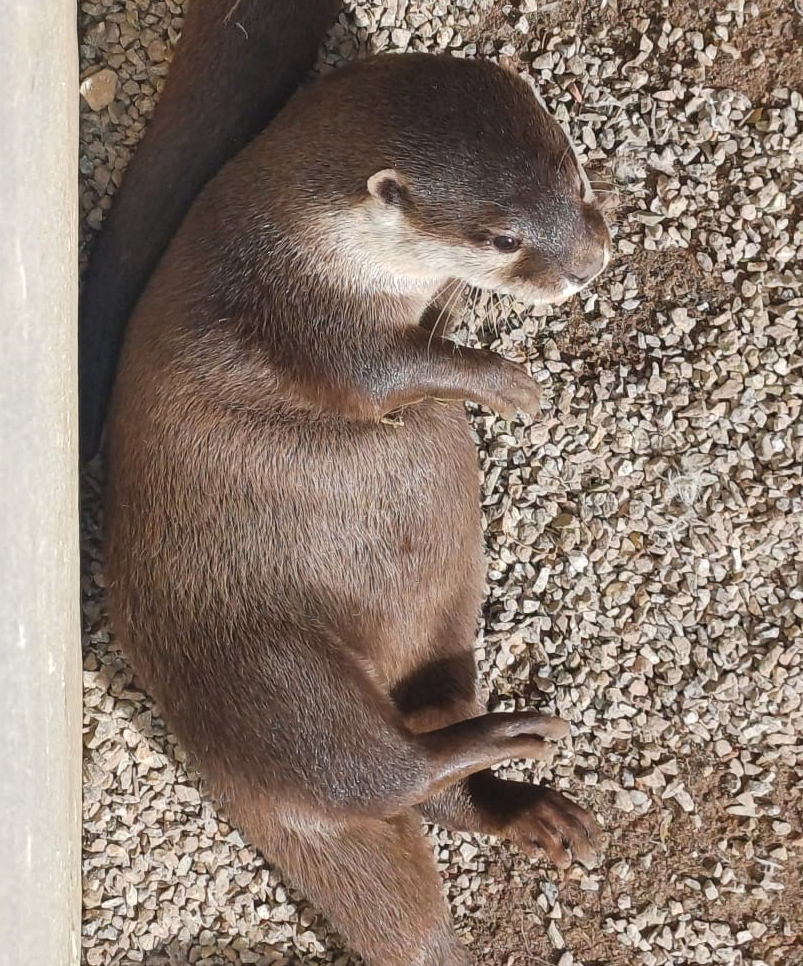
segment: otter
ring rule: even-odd
[[[82,287],[79,335],[79,448],[82,465],[92,459],[98,451],[126,322],[148,279],[193,200],[210,178],[276,115],[313,65],[318,45],[343,3],[338,0],[192,0],[162,96],[95,243]]]
[[[126,336],[109,418],[105,532],[110,614],[124,651],[232,821],[329,919],[372,966],[467,966],[470,954],[454,934],[421,817],[449,828],[501,836],[528,853],[541,849],[557,866],[595,861],[599,831],[589,813],[548,786],[503,780],[490,769],[507,758],[546,759],[569,724],[531,711],[488,713],[480,701],[473,647],[484,579],[477,462],[463,400],[505,413],[539,413],[539,388],[526,370],[487,350],[459,346],[449,338],[449,323],[428,311],[449,279],[507,293],[532,303],[566,298],[599,274],[610,256],[610,234],[568,137],[521,78],[492,63],[421,54],[384,55],[344,67],[297,92],[271,125],[222,169],[195,201],[135,308]]]

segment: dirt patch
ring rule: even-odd
[[[666,79],[677,75],[678,66],[705,85],[717,89],[732,89],[745,94],[755,103],[762,103],[775,87],[799,89],[803,86],[803,16],[792,3],[773,4],[765,0],[755,4],[746,4],[742,25],[728,25],[727,51],[720,51],[713,63],[702,67],[693,50],[680,62],[669,59],[662,72]],[[608,19],[619,17],[635,23],[640,17],[653,17],[659,10],[662,19],[685,32],[698,32],[706,45],[711,42],[716,24],[715,11],[696,0],[673,0],[666,4],[627,1],[607,6]],[[577,5],[579,22],[590,26],[594,19],[604,15],[585,2]]]
[[[705,83],[718,89],[727,88],[743,92],[755,103],[762,103],[775,87],[787,87],[800,90],[803,86],[803,16],[795,10],[792,4],[772,4],[764,1],[758,5],[758,15],[746,17],[744,26],[731,31],[729,42],[741,56],[720,55],[706,73]],[[674,0],[667,19],[681,26],[702,31],[710,29],[710,13],[695,2]]]
[[[691,249],[675,249],[662,252],[638,251],[627,257],[627,270],[636,277],[639,292],[643,295],[638,306],[631,310],[618,312],[605,326],[606,340],[600,340],[597,326],[585,316],[578,302],[572,304],[567,325],[556,341],[559,350],[569,358],[583,358],[593,369],[608,368],[625,362],[638,372],[645,363],[645,352],[639,345],[639,334],[651,334],[657,330],[655,310],[689,301],[706,302],[715,314],[719,305],[726,300],[729,290],[717,274],[706,274],[699,265]]]
[[[678,807],[671,825],[667,825],[661,809],[634,818],[609,808],[606,817],[610,833],[600,890],[595,893],[581,887],[577,870],[571,871],[561,887],[562,918],[554,920],[568,949],[587,966],[632,966],[633,952],[618,938],[614,926],[623,909],[667,908],[681,902],[686,921],[725,924],[732,936],[752,928],[763,935],[743,942],[744,955],[772,966],[790,966],[803,956],[803,880],[801,876],[803,804],[792,773],[782,769],[777,784],[783,804],[780,817],[793,827],[792,838],[780,838],[773,829],[773,818],[761,817],[751,829],[723,808],[729,771],[722,765],[713,768],[708,760],[693,758],[680,767],[686,786],[698,805],[699,826]],[[471,924],[474,944],[484,966],[521,966],[559,961],[545,934],[549,922],[538,904],[539,884],[548,871],[500,847],[489,870],[490,876],[505,885],[476,914]],[[785,848],[788,857],[784,865],[773,866],[772,854]],[[705,882],[712,882],[718,893],[715,899],[705,896]],[[660,933],[661,925],[648,926],[644,932]],[[783,885],[783,892],[766,886],[773,881]],[[623,878],[623,863],[633,871]],[[699,890],[689,889],[690,882],[699,882]]]

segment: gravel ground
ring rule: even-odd
[[[493,707],[535,706],[571,719],[574,744],[550,767],[549,777],[593,809],[609,833],[608,852],[600,869],[559,874],[488,839],[433,832],[457,923],[483,966],[723,963],[738,966],[803,965],[803,744],[803,354],[803,15],[799,4],[720,0],[703,12],[687,0],[605,3],[382,0],[374,4],[349,2],[325,49],[322,68],[367,50],[422,49],[499,58],[532,79],[580,144],[613,204],[616,260],[592,289],[559,310],[534,316],[520,303],[467,293],[462,334],[527,363],[542,382],[549,409],[541,419],[509,423],[474,412],[482,471],[490,586],[477,653]],[[279,878],[206,801],[196,775],[136,683],[106,624],[98,536],[98,468],[85,478],[85,642],[84,961],[91,966],[122,963],[351,963],[319,916]],[[83,88],[81,162],[84,241],[99,224],[155,102],[181,27],[182,4],[171,0],[81,2]]]

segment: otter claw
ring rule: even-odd
[[[601,833],[593,818],[587,811],[554,790],[540,786],[533,786],[533,797],[529,806],[505,829],[505,834],[525,853],[534,854],[541,849],[556,867],[566,869],[574,859],[589,869],[598,863],[601,850]]]

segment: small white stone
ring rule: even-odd
[[[391,40],[394,46],[401,49],[406,49],[409,44],[412,35],[410,30],[402,28],[396,28],[391,31]]]

